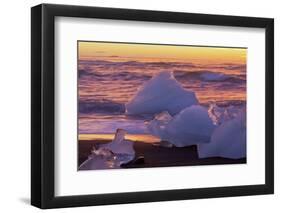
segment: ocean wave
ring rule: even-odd
[[[99,60],[80,60],[79,63],[79,65],[92,66],[97,66],[110,69],[110,68],[114,68],[117,67],[122,69],[122,67],[126,67],[143,68],[160,68],[164,69],[179,68],[193,68],[197,67],[192,63],[188,62],[172,62],[174,61],[168,62],[154,62],[146,61],[148,62],[142,61],[133,61],[135,60],[127,61],[119,61]]]
[[[125,111],[125,105],[121,103],[113,102],[115,101],[105,100],[101,100],[97,101],[79,101],[79,113],[102,113],[119,114],[123,114]]]
[[[216,106],[225,108],[228,107],[234,107],[241,108],[245,106],[246,106],[247,103],[246,100],[226,100],[222,101],[215,101],[203,103],[201,103],[199,104],[205,107],[210,107],[210,105],[215,104]]]
[[[89,71],[82,69],[81,69],[79,71],[79,78],[85,76],[93,80],[106,81],[111,80],[109,81],[114,81],[119,80],[124,81],[139,80],[144,81],[148,80],[153,76],[151,75],[140,73],[136,73],[127,71],[111,72],[92,71],[89,72]]]
[[[78,72],[78,77],[80,78],[84,76],[90,76],[91,74],[91,72],[88,67],[88,69],[84,68],[86,69],[79,69]]]
[[[234,83],[242,83],[246,81],[246,76],[242,75],[231,75],[219,72],[215,72],[206,70],[198,71],[186,71],[176,70],[174,71],[175,77],[176,79],[189,80],[198,80],[208,82],[219,82],[226,81]],[[110,72],[90,71],[86,69],[80,69],[79,72],[79,78],[86,76],[88,78],[90,78],[94,80],[105,81],[110,79],[110,81],[114,81],[118,80],[125,81],[130,81],[135,80],[146,81],[148,80],[153,76],[148,74],[135,72],[124,71],[114,72]]]
[[[208,72],[210,73],[205,72],[207,73],[203,73],[199,76],[205,81],[223,81],[229,78],[230,77],[226,75],[221,73],[216,73]]]
[[[246,64],[208,64],[207,67],[203,64],[196,64],[186,61],[187,62],[171,61],[141,61],[131,60],[123,61],[101,60],[79,60],[79,65],[83,67],[85,66],[92,67],[92,66],[104,69],[112,69],[117,68],[119,69],[130,68],[149,69],[147,68],[156,69],[154,68],[163,69],[203,69],[208,68],[214,70],[212,69],[235,71],[235,70],[242,71],[246,71]]]
[[[246,64],[236,64],[224,63],[222,64],[208,64],[207,67],[212,69],[217,69],[232,70],[246,71]],[[206,66],[202,65],[201,66],[202,69]],[[200,68],[200,64],[199,66],[196,67],[199,68]]]
[[[212,82],[229,81],[233,83],[237,83],[244,82],[245,80],[239,76],[234,75],[230,75],[219,72],[215,72],[206,70],[198,71],[189,71],[191,72],[177,70],[177,71],[173,72],[175,73],[175,77],[179,79],[183,79],[190,80],[188,79],[194,80],[198,80],[208,82]]]

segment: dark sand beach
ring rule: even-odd
[[[137,164],[128,164],[121,167],[126,168],[141,168],[158,167],[181,166],[209,165],[228,164],[239,164],[246,163],[246,158],[238,159],[231,159],[216,157],[201,159],[198,158],[197,150],[197,146],[182,147],[180,148],[176,147],[172,147],[172,148],[156,146],[150,143],[139,142],[135,142],[134,147],[136,154],[136,158],[144,157],[144,162]],[[110,142],[110,140],[79,140],[78,149],[78,164],[81,165],[87,158],[90,153],[93,146],[102,143]]]

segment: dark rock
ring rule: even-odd
[[[121,167],[124,168],[128,168],[133,167],[138,165],[142,165],[146,163],[145,162],[144,156],[138,156],[138,157],[129,162],[125,164],[122,164]]]

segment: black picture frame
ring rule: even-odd
[[[96,7],[74,6],[46,4],[42,4],[31,8],[31,124],[31,204],[37,207],[45,209],[50,208],[85,206],[98,205],[130,203],[162,201],[190,199],[253,195],[270,194],[274,193],[274,20],[270,18],[264,18],[233,16],[200,14],[156,11],[124,9],[119,9]],[[265,163],[265,184],[258,185],[230,186],[209,188],[185,189],[121,193],[71,196],[66,196],[56,197],[54,193],[55,187],[54,153],[55,133],[55,87],[54,62],[55,58],[54,29],[54,21],[57,16],[69,17],[92,18],[138,21],[172,23],[229,26],[260,28],[264,28],[266,33],[265,63],[266,109]]]

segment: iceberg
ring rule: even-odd
[[[175,115],[185,108],[199,103],[196,97],[194,92],[184,89],[180,84],[174,77],[173,72],[167,71],[163,71],[158,74],[151,79],[147,82],[139,89],[137,93],[126,105],[126,113],[130,115],[149,114],[156,114],[161,112],[166,111],[171,115]]]
[[[161,138],[162,141],[167,141],[177,147],[182,147],[191,145],[195,145],[201,143],[208,143],[213,132],[215,128],[215,126],[212,121],[208,114],[208,110],[199,105],[194,105],[184,109],[179,113],[173,117],[170,116],[168,112],[163,112],[155,116],[153,120],[147,123],[147,127],[151,134],[155,135]]]
[[[242,109],[240,113],[234,118],[223,123],[217,127],[212,136],[210,143],[206,144],[198,144],[198,152],[199,158],[216,157],[221,157],[233,159],[238,159],[246,157],[246,110]]]
[[[131,161],[135,158],[135,152],[133,146],[133,142],[125,140],[125,137],[126,131],[122,129],[117,129],[115,136],[112,142],[105,144],[100,145],[97,149],[94,145],[91,155],[90,153],[87,160],[80,165],[79,170],[90,170],[99,169],[120,168],[121,164],[125,164]]]

